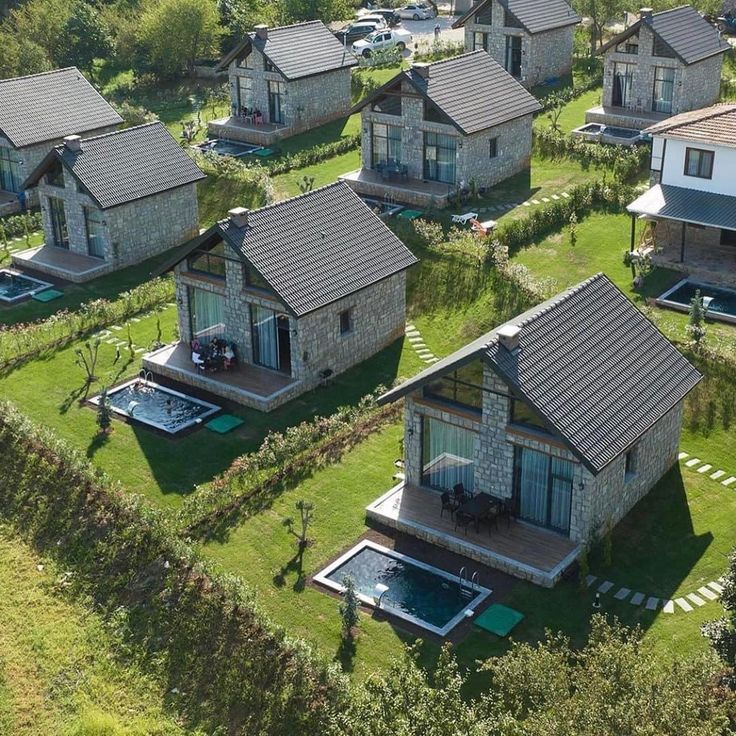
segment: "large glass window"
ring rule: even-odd
[[[194,287],[189,287],[189,301],[192,336],[202,341],[209,341],[216,338],[225,338],[224,309],[224,299],[222,295]]]
[[[659,36],[654,36],[653,43],[653,48],[652,52],[653,56],[667,58],[676,58],[675,54],[669,45],[664,42]]]
[[[516,399],[511,399],[510,418],[511,423],[530,427],[547,432],[549,431],[540,415],[536,412],[527,404],[523,401]]]
[[[401,116],[402,111],[401,104],[401,97],[397,94],[387,94],[380,97],[372,103],[371,108],[373,110],[385,114],[397,116]]]
[[[189,270],[207,274],[216,278],[225,279],[226,273],[225,245],[222,240],[208,250],[197,250],[188,258],[188,266]]]
[[[504,26],[510,28],[521,28],[523,27],[521,23],[516,16],[507,10],[505,10],[504,15]]]
[[[373,123],[372,128],[372,164],[373,168],[389,161],[400,162],[402,153],[401,138],[401,128],[397,126],[393,126],[377,123]]]
[[[479,360],[443,376],[425,386],[423,393],[425,397],[454,404],[477,411],[482,411],[482,401],[483,365]]]
[[[284,124],[284,111],[283,107],[284,85],[282,82],[274,81],[268,81],[268,88],[269,110],[270,122],[276,124]]]
[[[489,51],[489,40],[490,34],[485,32],[480,32],[476,31],[473,35],[473,50],[483,50],[487,52]]]
[[[707,179],[711,179],[712,175],[714,158],[714,152],[700,149],[690,148],[686,148],[684,175],[689,176]]]
[[[45,175],[46,184],[62,188],[65,186],[64,173],[63,167],[60,161],[56,159]]]
[[[505,57],[505,70],[515,78],[521,78],[522,51],[522,38],[519,36],[510,36],[506,36]]]
[[[290,336],[289,321],[287,316],[251,303],[251,322],[253,353],[253,360],[255,364],[290,374],[291,370]]]
[[[516,446],[514,458],[514,491],[519,517],[529,522],[565,533],[569,532],[574,467],[572,463],[534,450]]]
[[[19,160],[13,149],[5,147],[0,147],[0,189],[10,192],[16,193],[21,191],[21,186],[23,179],[21,172],[21,165]]]
[[[267,282],[257,270],[248,265],[244,265],[244,282],[247,287],[271,292],[271,288]]]
[[[481,8],[475,15],[475,23],[481,25],[492,25],[492,2],[488,2],[486,5]]]
[[[249,77],[241,77],[237,77],[237,89],[239,109],[248,108],[249,110],[253,106],[252,83],[252,79]]]
[[[48,198],[54,245],[54,246],[69,249],[69,238],[64,204],[62,200],[55,198]]]
[[[88,252],[90,256],[101,258],[105,258],[105,228],[102,212],[96,209],[84,207],[84,211],[87,241]]]
[[[613,80],[612,101],[613,106],[630,108],[632,104],[632,95],[634,72],[636,67],[634,64],[614,62]]]
[[[433,418],[423,417],[422,432],[422,484],[440,490],[451,490],[460,482],[469,492],[474,490],[475,461],[478,453],[479,437],[478,433]]]
[[[430,132],[424,132],[424,179],[454,184],[456,177],[456,139],[452,136]]]
[[[652,110],[656,112],[670,114],[672,110],[675,70],[669,67],[656,67],[654,85]]]

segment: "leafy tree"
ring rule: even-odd
[[[703,634],[710,640],[711,644],[718,655],[730,668],[730,674],[728,678],[732,687],[736,688],[736,547],[729,555],[729,569],[723,580],[723,591],[721,595],[721,601],[726,615],[718,620],[706,623],[702,628]]]
[[[304,500],[300,500],[295,504],[295,508],[299,511],[300,517],[300,523],[298,531],[295,528],[296,524],[292,518],[285,518],[282,523],[292,535],[296,537],[299,551],[302,552],[309,546],[310,542],[308,535],[309,526],[313,518],[314,504]]]
[[[24,48],[24,55],[31,58],[38,55],[38,51],[29,46],[29,42],[45,52],[46,62],[50,67],[59,65],[65,51],[66,38],[59,30],[65,28],[71,13],[71,7],[68,0],[29,0],[12,10],[3,28],[13,37],[20,48]],[[19,68],[20,73],[26,74],[30,72]]]
[[[49,71],[53,66],[45,49],[30,39],[16,36],[10,29],[0,31],[0,78],[10,77]]]
[[[590,18],[589,30],[590,36],[590,56],[594,57],[598,48],[602,45],[604,28],[609,21],[622,18],[629,5],[623,0],[574,0],[573,5],[578,14]]]
[[[354,580],[351,576],[344,576],[342,583],[344,589],[343,596],[343,600],[339,607],[342,624],[342,635],[343,639],[348,640],[352,639],[354,630],[359,622],[359,600],[356,592]]]
[[[230,48],[239,41],[258,24],[275,25],[279,19],[277,3],[266,0],[218,0],[217,6],[226,37],[223,42],[224,47]]]
[[[108,397],[107,388],[103,388],[100,394],[97,410],[96,422],[102,434],[107,433],[111,425],[112,419],[112,412],[109,398]]]
[[[112,42],[108,26],[101,13],[92,4],[79,0],[70,6],[70,14],[60,34],[65,40],[64,48],[58,61],[63,66],[74,65],[88,72],[92,71],[94,58],[104,57],[110,54],[112,47]]]
[[[688,324],[686,328],[688,334],[696,348],[700,345],[705,337],[707,330],[705,323],[705,311],[699,289],[696,292],[690,303]]]
[[[281,22],[287,23],[318,19],[326,23],[333,21],[346,19],[352,17],[355,5],[348,0],[278,0],[275,4]]]
[[[569,230],[570,244],[573,249],[576,245],[578,240],[578,219],[577,215],[574,211],[570,214],[568,228]]]
[[[219,53],[218,40],[220,35],[219,16],[215,0],[149,0],[140,19],[137,38],[141,46],[147,53],[152,71],[160,76],[176,76],[184,70],[193,75],[195,61],[200,58]]]

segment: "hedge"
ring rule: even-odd
[[[327,733],[335,711],[346,709],[349,695],[348,684],[335,667],[319,660],[304,644],[271,625],[255,605],[253,595],[240,580],[213,572],[193,551],[175,536],[164,512],[148,509],[137,499],[106,483],[82,455],[68,448],[45,429],[34,425],[5,402],[0,406],[0,454],[3,458],[3,472],[0,476],[0,514],[28,541],[72,573],[68,577],[72,594],[87,598],[125,634],[129,651],[162,680],[175,696],[174,704],[189,723],[209,733],[285,735],[295,736]]]

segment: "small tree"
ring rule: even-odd
[[[705,317],[705,312],[700,292],[700,290],[696,290],[695,296],[691,299],[689,310],[689,319],[686,327],[687,333],[696,349],[700,346],[706,334]]]
[[[127,329],[127,345],[130,357],[133,358],[135,354],[135,348],[134,343],[132,339],[130,324],[128,324]]]
[[[546,97],[545,102],[549,107],[547,114],[547,117],[550,122],[551,128],[556,131],[560,131],[559,119],[564,109],[564,107],[567,101],[565,97],[558,92],[554,92]]]
[[[295,521],[291,518],[285,518],[283,523],[291,534],[296,537],[299,551],[302,552],[308,547],[311,541],[308,537],[308,529],[313,517],[314,505],[302,499],[295,504],[295,508],[299,511],[300,517],[300,526],[299,531],[295,530]]]
[[[578,237],[578,218],[574,210],[569,217],[569,230],[570,244],[573,248],[576,246]]]
[[[75,364],[84,370],[85,374],[85,386],[88,388],[97,378],[95,371],[98,358],[100,340],[99,338],[93,341],[87,341],[82,348],[75,349]]]
[[[359,600],[355,588],[354,579],[350,576],[344,576],[342,583],[344,588],[343,599],[339,607],[342,623],[342,636],[344,640],[352,640],[354,636],[354,630],[359,622]]]
[[[297,183],[299,188],[302,193],[306,193],[313,190],[314,185],[315,181],[315,176],[310,176],[304,175]]]
[[[23,229],[26,247],[30,247],[31,225],[31,217],[29,212],[26,212],[23,216]]]
[[[108,395],[106,387],[102,389],[99,399],[96,421],[101,433],[104,434],[108,432],[112,421],[112,411]]]

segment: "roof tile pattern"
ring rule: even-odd
[[[295,316],[302,316],[403,270],[416,263],[417,259],[391,231],[346,184],[336,183],[249,213],[249,225],[245,228],[236,227],[228,218],[217,225],[227,241],[261,274]]]
[[[502,6],[514,16],[530,34],[534,34],[579,23],[582,19],[565,0],[499,0]],[[493,0],[481,0],[481,2],[475,3],[471,9],[453,24],[453,28],[461,27],[480,10]]]
[[[736,103],[724,103],[701,109],[680,114],[648,128],[645,132],[652,134],[663,134],[669,137],[686,139],[696,142],[732,146],[736,146]]]
[[[85,133],[120,124],[123,120],[74,66],[40,74],[4,80],[0,80],[0,130],[16,149],[48,141],[58,140],[68,135]]]

